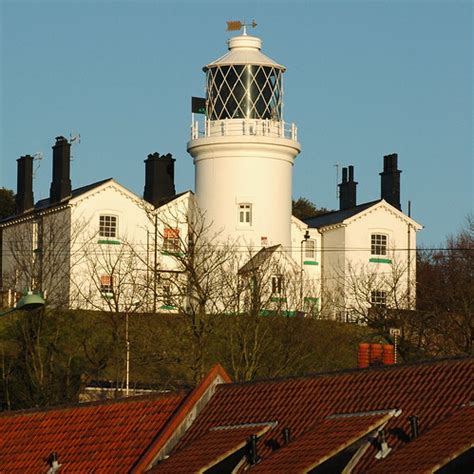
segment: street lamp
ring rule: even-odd
[[[29,311],[45,306],[45,301],[41,295],[37,293],[33,293],[32,291],[28,291],[23,295],[13,308],[6,311],[0,313],[0,316],[3,316],[12,312],[22,310]]]
[[[308,230],[306,230],[303,240],[301,240],[300,247],[300,260],[301,274],[300,279],[301,277],[300,286],[300,299],[301,309],[303,309],[303,277],[304,273],[303,266],[303,254],[304,250],[303,248],[303,244],[310,239],[310,235]]]

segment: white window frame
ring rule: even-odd
[[[107,239],[112,239],[117,238],[118,234],[118,223],[119,219],[117,215],[109,214],[99,214],[99,237]]]
[[[271,276],[271,291],[272,295],[276,296],[280,296],[283,294],[284,284],[284,279],[283,275],[279,274],[276,274]]]
[[[311,239],[304,241],[304,258],[306,259],[315,260],[316,258],[316,240],[312,239]]]
[[[113,294],[113,276],[111,275],[101,275],[100,278],[100,292],[103,294],[109,295]],[[105,279],[108,279],[108,282],[105,282]]]
[[[389,247],[389,236],[386,234],[377,232],[373,232],[371,235],[371,241],[370,239],[371,247],[371,255],[376,256],[387,256]]]
[[[238,204],[238,225],[244,227],[251,227],[252,225],[252,204],[248,202],[243,202]]]
[[[372,290],[371,293],[371,305],[374,307],[378,307],[383,308],[387,307],[387,292],[383,290]]]
[[[168,253],[175,254],[180,252],[180,243],[179,228],[165,228],[163,234],[163,245],[162,250]]]

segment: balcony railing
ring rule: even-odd
[[[254,119],[228,119],[211,121],[206,119],[203,123],[193,119],[191,126],[191,140],[206,137],[233,136],[257,136],[277,138],[285,138],[297,141],[297,126],[293,123],[289,124],[281,121]]]

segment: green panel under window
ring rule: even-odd
[[[392,260],[387,258],[371,258],[370,257],[369,262],[378,263],[386,263],[391,264],[392,262]]]
[[[312,260],[308,261],[304,261],[303,264],[306,265],[319,265],[319,262],[315,261],[311,261]]]
[[[121,245],[121,242],[117,240],[101,239],[96,242],[99,244],[116,245]]]
[[[281,303],[282,302],[286,302],[287,300],[286,298],[278,297],[271,297],[270,301],[273,302],[277,302]]]
[[[175,306],[169,305],[162,305],[160,308],[160,309],[165,310],[175,310],[176,308]]]
[[[305,297],[304,300],[305,302],[312,303],[319,303],[319,298],[317,297]]]

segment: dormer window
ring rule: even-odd
[[[252,224],[252,205],[249,203],[240,203],[238,209],[238,224],[241,226],[251,226]]]

